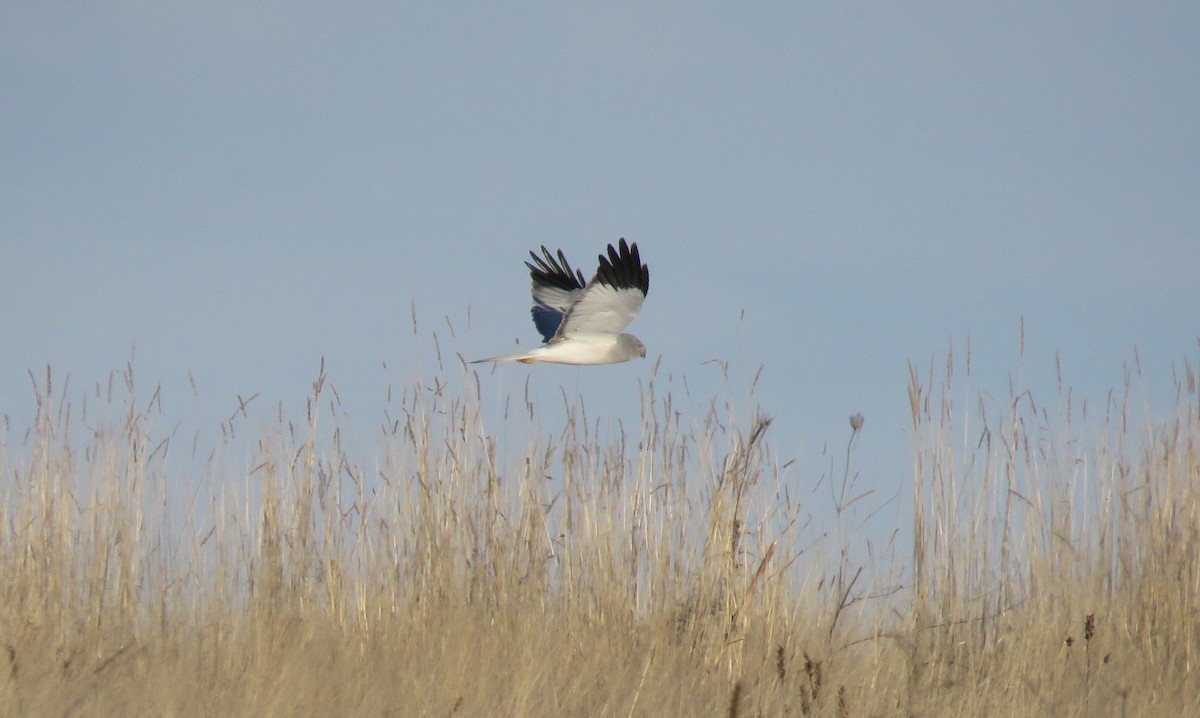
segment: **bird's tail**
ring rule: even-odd
[[[518,352],[474,360],[468,363],[475,364],[488,362],[511,361],[517,361],[528,364],[538,362],[536,350],[528,351]]]

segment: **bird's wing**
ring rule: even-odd
[[[557,259],[545,246],[541,246],[543,258],[530,251],[533,263],[525,262],[531,273],[533,302],[531,313],[536,328],[547,343],[556,334],[566,314],[585,289],[585,280],[582,273],[570,266],[561,249],[557,252]]]
[[[648,291],[649,273],[647,266],[642,264],[636,243],[628,245],[623,237],[616,248],[610,244],[607,248],[607,256],[600,255],[597,273],[578,294],[562,321],[554,338],[559,340],[582,334],[618,334],[638,315]]]

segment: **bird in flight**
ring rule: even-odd
[[[599,266],[594,277],[586,283],[582,272],[572,269],[560,248],[556,258],[545,246],[541,247],[543,257],[530,252],[533,263],[526,262],[532,278],[532,319],[544,341],[543,345],[529,350],[476,360],[471,363],[513,360],[528,364],[541,362],[580,365],[593,365],[623,362],[646,355],[645,347],[639,339],[621,331],[638,315],[648,291],[649,273],[647,266],[641,263],[637,243],[629,244],[621,237],[617,246],[607,245],[607,256],[599,254]]]

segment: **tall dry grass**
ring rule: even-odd
[[[345,448],[339,398],[323,370],[314,381],[303,421],[262,427],[245,467],[231,448],[251,429],[231,419],[207,462],[190,462],[197,449],[165,425],[158,391],[140,400],[131,367],[78,398],[50,372],[34,377],[37,413],[27,432],[10,428],[0,449],[0,715],[407,715],[1072,716],[1199,715],[1200,397],[1190,363],[1177,376],[1174,413],[1161,422],[1143,414],[1130,382],[1095,412],[1062,390],[1045,405],[1017,386],[1003,400],[960,392],[963,364],[950,355],[942,366],[911,369],[913,550],[854,550],[853,506],[869,500],[845,471],[834,495],[833,516],[814,519],[768,446],[770,418],[714,399],[700,412],[645,383],[639,425],[613,429],[564,392],[562,421],[550,428],[504,432],[506,424],[535,427],[533,402],[519,392],[489,416],[480,379],[464,365],[394,390],[376,451],[367,465]]]

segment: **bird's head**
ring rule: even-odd
[[[619,338],[619,342],[623,348],[623,354],[625,354],[627,360],[637,357],[644,358],[646,355],[646,349],[643,343],[636,337],[630,334],[621,334]]]

